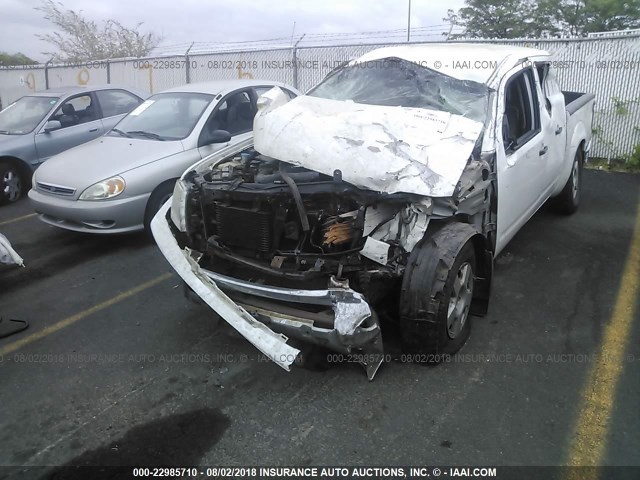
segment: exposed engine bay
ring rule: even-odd
[[[368,301],[375,301],[379,295],[375,288],[376,280],[388,281],[401,276],[407,259],[406,238],[417,223],[422,236],[428,223],[428,203],[420,212],[413,206],[421,199],[409,194],[385,194],[359,189],[343,181],[339,170],[335,171],[333,177],[263,156],[251,150],[217,166],[209,172],[188,178],[192,189],[187,206],[187,233],[191,238],[190,244],[211,258],[217,272],[255,282],[266,282],[272,285],[312,288],[326,288],[337,282],[350,286],[365,295]],[[376,234],[387,241],[374,240]]]
[[[177,241],[193,258],[189,259],[226,297],[272,330],[335,350],[345,352],[360,351],[371,360],[362,362],[371,380],[380,365],[383,353],[378,312],[398,316],[401,284],[412,252],[431,226],[436,230],[457,214],[459,219],[478,225],[469,232],[480,231],[489,224],[489,163],[480,159],[471,161],[460,181],[457,200],[425,197],[406,193],[385,193],[362,189],[344,181],[338,169],[331,176],[274,159],[248,148],[204,170],[193,170],[185,175],[181,184],[186,187],[184,209],[184,232],[172,231]]]

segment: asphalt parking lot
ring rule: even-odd
[[[474,319],[470,340],[453,361],[433,367],[401,362],[391,327],[383,333],[396,360],[383,365],[371,384],[358,364],[340,363],[317,371],[295,368],[290,374],[260,357],[255,349],[213,313],[184,299],[177,278],[155,246],[143,234],[110,238],[76,234],[45,225],[33,216],[27,199],[0,209],[0,228],[25,260],[27,268],[3,268],[0,274],[0,315],[30,321],[29,329],[0,341],[0,465],[281,465],[383,465],[387,464],[560,465],[581,457],[605,465],[640,465],[640,415],[640,311],[637,294],[638,256],[628,256],[638,244],[639,230],[634,234],[640,196],[640,175],[585,171],[582,209],[570,218],[540,210],[497,259],[490,315]],[[601,352],[609,355],[603,372]],[[614,321],[614,335],[605,334]]]

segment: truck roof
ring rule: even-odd
[[[281,82],[271,80],[237,79],[230,79],[226,80],[218,80],[203,82],[191,83],[168,89],[157,93],[178,92],[186,93],[190,92],[212,94],[216,95],[227,91],[241,88],[268,85],[275,85],[291,89],[293,88]]]
[[[521,61],[527,59],[543,59],[550,56],[548,52],[538,49],[490,43],[431,43],[427,44],[394,46],[382,48],[371,51],[355,60],[355,63],[360,63],[394,57],[417,63],[421,65],[461,80],[469,80],[481,83],[490,84],[494,73],[500,68],[511,68]]]

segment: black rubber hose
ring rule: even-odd
[[[285,164],[281,161],[279,168],[279,172],[282,178],[287,184],[291,190],[297,207],[303,231],[305,232],[309,232],[310,228],[305,208],[302,199],[301,195],[297,186],[295,182],[284,169]]]

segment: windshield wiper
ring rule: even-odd
[[[155,133],[138,130],[134,131],[128,131],[127,133],[129,134],[138,135],[153,139],[156,140],[163,141],[166,139],[161,136]]]
[[[0,130],[0,134],[9,134],[9,131],[4,130]]]
[[[128,138],[132,138],[131,135],[128,134],[123,131],[116,128],[113,128],[111,131],[116,133],[120,135]]]

